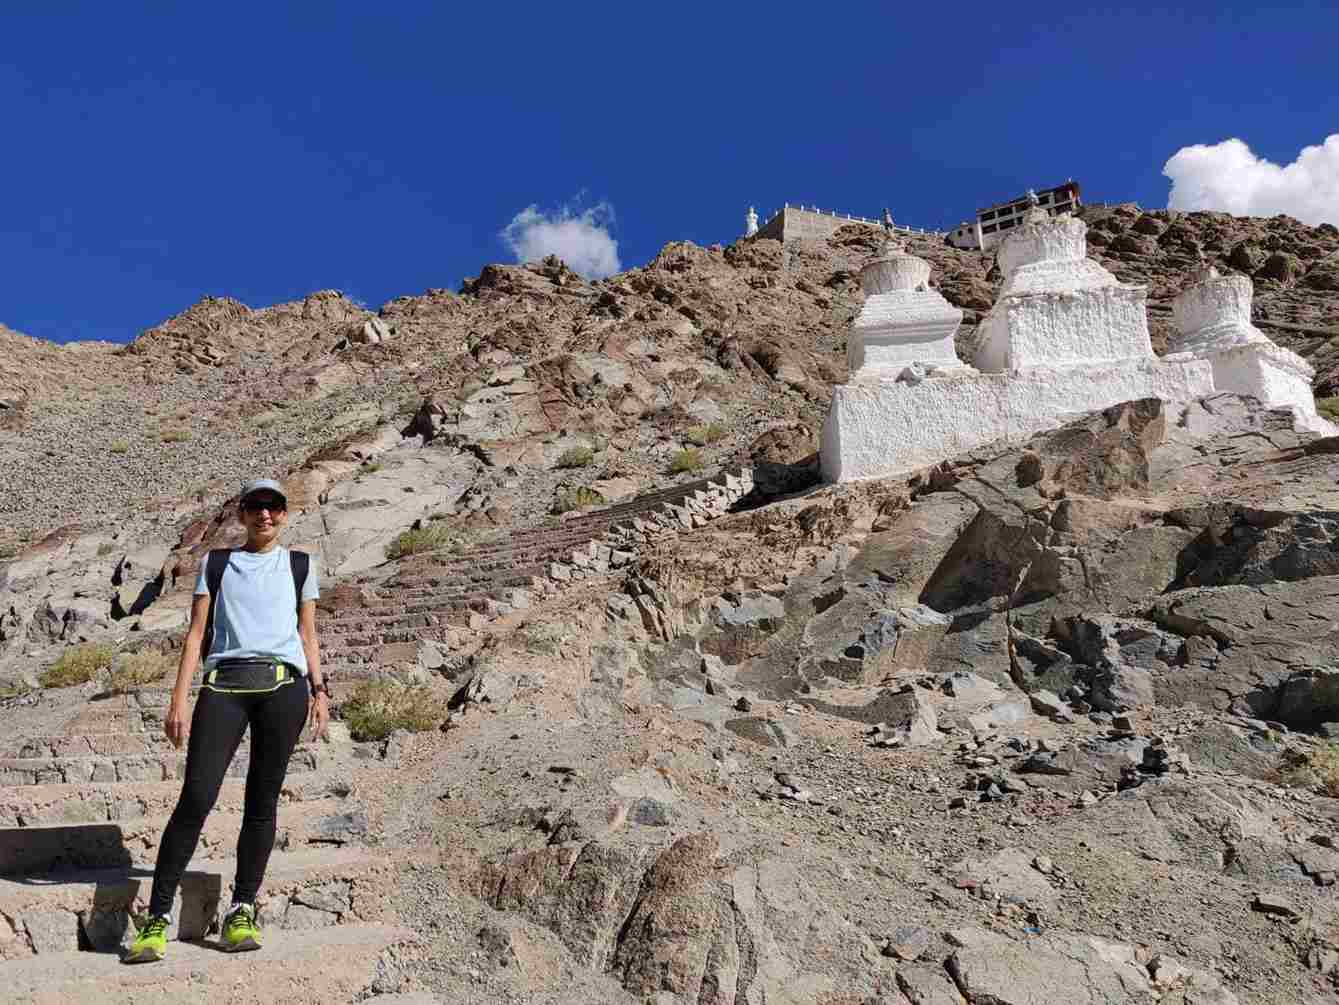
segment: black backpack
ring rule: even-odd
[[[210,597],[209,609],[201,649],[201,662],[207,660],[213,642],[215,610],[220,593],[223,577],[231,556],[236,549],[219,549],[208,552],[206,563],[206,582]],[[309,553],[289,550],[290,567],[295,587],[296,605],[300,616],[303,591],[310,567]]]

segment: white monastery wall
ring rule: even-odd
[[[1171,403],[1183,403],[1214,393],[1212,367],[1203,361],[1159,361],[1151,359],[1130,363],[1058,368],[1038,367],[1020,374],[992,373],[927,378],[917,383],[894,381],[855,383],[836,387],[822,435],[821,462],[824,479],[830,482],[865,480],[908,473],[994,441],[1021,439],[1058,426],[1076,416],[1127,401],[1155,397]]]

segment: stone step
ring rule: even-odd
[[[125,755],[170,753],[175,750],[163,731],[142,729],[137,731],[106,732],[100,733],[33,737],[11,742],[7,747],[0,747],[0,760],[11,759],[25,760],[97,756],[112,757]],[[239,755],[249,749],[249,732],[244,738],[238,750]]]
[[[0,875],[34,875],[74,869],[127,868],[133,864],[152,867],[169,814],[110,823],[63,824],[0,828]],[[362,845],[368,835],[367,816],[360,803],[328,796],[280,810],[275,848],[296,850],[309,845]],[[198,862],[233,855],[243,819],[241,806],[216,808],[207,819],[194,857]]]
[[[379,957],[389,946],[414,939],[411,930],[386,924],[347,923],[329,927],[286,931],[283,937],[266,942],[261,952],[245,954],[244,961],[218,951],[214,942],[172,944],[164,961],[149,965],[125,966],[115,952],[46,952],[0,965],[5,984],[5,1000],[12,1005],[72,1005],[85,1002],[124,1005],[135,1003],[189,1003],[193,1005],[234,1005],[239,1001],[271,1001],[285,1005],[317,1005],[353,1001],[371,983]]]
[[[180,781],[155,782],[58,784],[18,786],[0,790],[0,827],[116,822],[124,822],[140,818],[170,815],[181,791]],[[351,784],[345,774],[316,771],[287,777],[281,796],[281,804],[345,795],[351,790]],[[244,780],[225,779],[216,804],[216,809],[241,810],[244,796]]]
[[[56,784],[75,784],[83,782],[151,782],[185,778],[186,755],[183,751],[163,754],[132,754],[107,757],[95,756],[47,758],[18,758],[0,759],[0,795],[8,788],[31,785]],[[315,748],[298,748],[290,760],[288,774],[314,771],[318,763]],[[239,751],[228,768],[228,777],[244,777],[249,765],[249,751]]]
[[[0,944],[0,951],[15,956],[64,952],[80,949],[81,943],[107,953],[123,943],[129,918],[144,909],[152,882],[152,869],[131,866],[104,869],[75,870],[43,876],[37,881],[25,876],[0,878],[0,914],[8,918],[17,937]],[[363,914],[375,918],[381,914],[380,890],[352,887],[349,881],[386,867],[386,857],[361,848],[318,848],[274,852],[269,860],[264,886],[257,907],[262,925],[271,928],[303,928],[338,924],[346,914],[351,921]],[[172,938],[201,939],[217,929],[221,911],[228,907],[236,863],[232,859],[194,861],[184,875],[174,912]],[[0,964],[0,973],[9,974],[10,964]]]

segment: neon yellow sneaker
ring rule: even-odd
[[[170,923],[168,918],[159,915],[146,918],[142,926],[137,927],[136,936],[127,954],[122,961],[126,963],[140,963],[160,961],[164,958],[166,947],[166,934]]]
[[[236,952],[257,950],[261,949],[260,930],[256,923],[254,906],[246,905],[239,905],[229,912],[223,923],[223,947],[226,951]]]

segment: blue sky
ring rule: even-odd
[[[1170,183],[1162,168],[1178,149],[1240,137],[1256,157],[1286,165],[1339,127],[1332,45],[1339,32],[1339,9],[1331,2],[1262,9],[1253,4],[1127,7],[1069,14],[1062,5],[849,3],[837,5],[684,2],[676,4],[29,4],[0,11],[0,117],[8,143],[0,158],[0,323],[43,339],[128,339],[207,294],[228,295],[258,307],[333,286],[375,308],[392,296],[457,285],[487,262],[515,260],[500,232],[529,206],[542,223],[567,206],[591,232],[608,232],[623,268],[644,264],[667,240],[730,241],[741,231],[744,208],[773,209],[785,200],[874,215],[887,203],[900,223],[949,226],[981,205],[1074,176],[1089,197],[1167,206]]]

